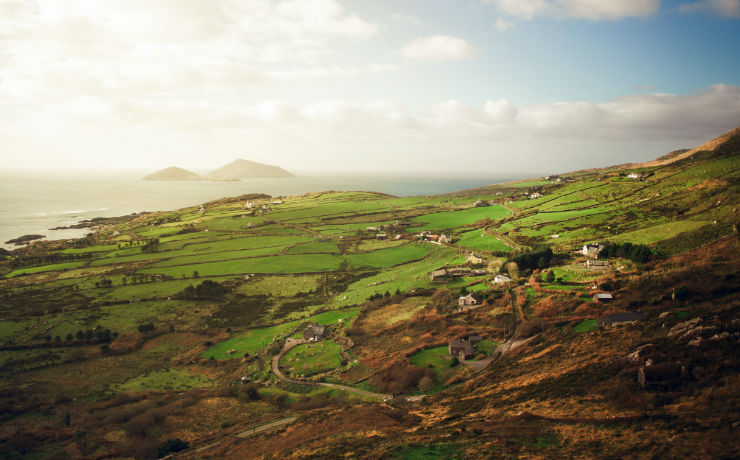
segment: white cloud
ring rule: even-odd
[[[494,26],[497,30],[497,31],[502,33],[515,27],[516,24],[512,21],[508,21],[500,17],[496,19]]]
[[[274,77],[312,78],[351,75],[356,71],[337,64],[327,65],[320,61],[332,54],[334,45],[349,40],[363,40],[376,34],[378,29],[376,25],[344,10],[337,0],[221,0],[207,1],[159,0],[155,2],[144,0],[70,0],[60,3],[54,0],[0,0],[0,97],[19,98],[29,101],[102,94],[115,97],[143,93],[171,94],[195,89],[219,91],[240,90],[247,86],[267,81]]]
[[[453,99],[416,112],[392,101],[378,100],[371,101],[325,100],[307,104],[273,100],[251,105],[209,102],[182,102],[130,97],[111,100],[92,98],[70,102],[63,101],[45,106],[42,115],[24,116],[30,108],[16,105],[12,116],[0,117],[0,138],[29,154],[14,156],[9,162],[52,164],[93,146],[105,146],[107,152],[120,152],[126,160],[164,167],[187,159],[206,169],[211,163],[225,162],[247,152],[255,161],[269,161],[301,169],[358,169],[377,166],[380,157],[392,161],[396,170],[432,169],[435,165],[453,169],[540,171],[544,168],[559,171],[631,161],[642,161],[680,147],[692,147],[737,125],[740,118],[740,86],[717,85],[687,95],[635,94],[600,103],[573,101],[515,107],[505,99],[485,101],[479,108]],[[43,136],[37,136],[39,119],[49,124]],[[454,165],[444,161],[454,155]]]
[[[696,2],[684,4],[679,6],[679,11],[688,13],[699,12],[708,12],[717,16],[727,18],[740,18],[740,0],[704,0]]]
[[[630,17],[647,17],[657,12],[660,6],[660,0],[523,0],[484,0],[488,3],[494,4],[501,13],[513,17],[524,20],[530,20],[537,16],[549,16],[559,18],[581,18],[594,21],[609,20],[617,20]]]
[[[401,14],[399,13],[394,13],[391,18],[395,21],[412,24],[419,24],[421,23],[420,19],[414,16]]]
[[[476,55],[476,51],[468,42],[463,39],[445,35],[435,35],[429,37],[421,38],[413,41],[403,46],[400,51],[401,55],[409,59],[415,60],[436,61],[458,61],[466,59],[473,59]]]

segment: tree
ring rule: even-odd
[[[555,275],[553,271],[551,270],[549,270],[546,275],[545,277],[545,281],[548,283],[551,283],[555,281]]]
[[[145,244],[141,247],[142,252],[145,253],[153,253],[158,252],[159,248],[159,239],[157,238],[153,238],[155,239],[150,240]]]

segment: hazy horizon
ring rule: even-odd
[[[1,0],[0,5],[0,142],[3,146],[1,168],[101,169],[155,171],[172,165],[204,171],[238,158],[277,165],[291,171],[464,171],[559,172],[649,160],[679,148],[691,148],[740,124],[740,66],[735,45],[740,41],[740,0],[634,0],[619,2],[596,0],[505,0],[370,2],[356,0],[208,1],[74,0],[61,4],[52,0]]]

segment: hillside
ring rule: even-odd
[[[230,163],[209,173],[209,177],[222,178],[271,178],[294,177],[294,175],[283,169],[277,166],[269,165],[241,159],[238,159]]]
[[[738,232],[740,197],[740,147],[736,130],[670,163],[629,169],[618,166],[496,185],[439,196],[398,198],[370,192],[326,192],[276,198],[260,194],[243,195],[168,212],[151,213],[105,227],[81,240],[33,242],[0,258],[0,454],[7,458],[153,458],[177,451],[174,458],[373,458],[601,458],[605,457],[738,458],[740,449],[736,440],[740,411],[740,242]],[[595,252],[582,253],[585,244],[597,245]],[[609,327],[622,317],[635,322]]]
[[[200,180],[207,180],[199,175],[190,171],[177,167],[169,167],[143,177],[143,180],[175,181]]]

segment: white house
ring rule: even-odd
[[[642,178],[642,174],[638,173],[630,173],[627,177],[630,179],[638,180]]]
[[[506,284],[511,282],[512,280],[513,279],[508,276],[503,274],[499,274],[494,278],[494,282],[497,284]]]
[[[605,246],[598,244],[587,244],[583,246],[582,253],[585,256],[590,258],[597,259],[599,253]]]

